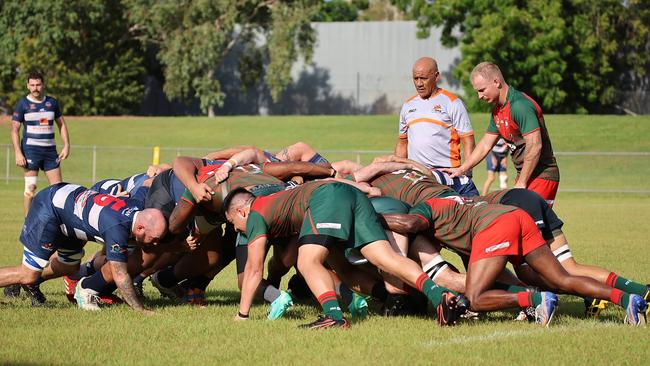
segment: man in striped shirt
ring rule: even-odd
[[[30,93],[17,103],[12,117],[12,131],[11,135],[16,159],[16,165],[25,169],[24,213],[27,215],[37,188],[37,178],[39,170],[43,170],[50,184],[62,182],[60,167],[60,162],[69,156],[70,145],[67,127],[57,100],[45,95],[44,78],[40,72],[31,72],[28,77],[27,87]],[[57,125],[65,147],[57,154],[54,130],[54,121]],[[19,136],[20,126],[24,125],[22,141]]]

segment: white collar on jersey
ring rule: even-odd
[[[36,100],[31,97],[29,93],[26,97],[28,100],[34,103],[41,103],[45,101],[47,97],[48,96],[44,95],[42,100]]]

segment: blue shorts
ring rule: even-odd
[[[27,162],[26,170],[36,171],[40,170],[47,171],[59,168],[60,162],[56,147],[38,147],[22,145],[22,150]]]
[[[487,166],[487,171],[496,172],[507,172],[507,161],[506,159],[507,155],[503,154],[498,154],[491,151],[487,156],[486,160]]]
[[[49,263],[49,258],[57,251],[59,261],[65,264],[78,264],[83,256],[85,241],[75,238],[67,237],[62,231],[62,223],[56,215],[52,201],[52,197],[61,184],[55,184],[44,189],[35,196],[20,235],[20,240],[24,246],[23,264],[36,271],[42,271]]]
[[[464,175],[459,177],[451,178],[448,174],[438,170],[432,169],[433,176],[440,184],[448,186],[456,191],[460,196],[467,197],[471,197],[478,196],[479,192],[472,179],[471,176]]]

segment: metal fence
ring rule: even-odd
[[[559,190],[566,192],[609,192],[650,194],[650,152],[555,152],[563,179]],[[137,173],[145,171],[148,165],[152,163],[153,147],[131,146],[100,146],[72,145],[70,158],[62,164],[62,168],[64,180],[82,184],[87,184],[108,178],[121,178]],[[393,153],[388,150],[319,150],[329,161],[350,160],[364,164],[370,163],[375,156]],[[15,165],[15,158],[12,145],[2,144],[0,148],[0,162],[4,162],[4,171],[2,175],[6,184],[23,179],[23,170]],[[218,148],[176,147],[160,147],[160,161],[171,163],[176,156],[203,156]],[[478,186],[485,177],[484,162],[474,168],[474,180]],[[510,173],[515,171],[510,167]]]

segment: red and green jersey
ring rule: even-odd
[[[413,207],[409,213],[418,215],[428,222],[429,228],[437,240],[450,249],[462,254],[470,255],[474,236],[491,224],[498,217],[508,212],[516,210],[516,208],[511,206],[486,204],[485,202],[461,204],[451,199],[437,198],[431,198]]]
[[[303,219],[309,206],[309,200],[313,192],[322,186],[331,183],[330,181],[312,181],[304,184],[296,188],[279,192],[266,196],[255,198],[251,206],[246,228],[246,236],[249,240],[246,242],[251,242],[261,236],[266,236],[270,238],[277,238],[288,237],[299,233],[302,226]]]
[[[504,190],[500,190],[492,192],[484,196],[471,197],[473,201],[483,201],[489,204],[499,204],[501,200],[505,195],[511,191],[510,189],[502,189]]]
[[[511,148],[511,156],[516,169],[519,173],[523,166],[525,151],[525,136],[539,130],[541,134],[542,146],[539,161],[532,174],[530,179],[539,178],[554,181],[559,181],[559,171],[552,147],[548,132],[546,128],[541,108],[534,100],[524,93],[517,90],[510,86],[507,95],[505,105],[497,105],[493,108],[489,126],[487,130],[488,134],[499,135],[507,141]]]
[[[413,206],[430,198],[439,197],[457,196],[459,194],[448,186],[439,184],[436,180],[432,179],[417,171],[413,170],[400,170],[382,175],[369,182],[374,187],[380,188],[384,195],[403,201]]]

